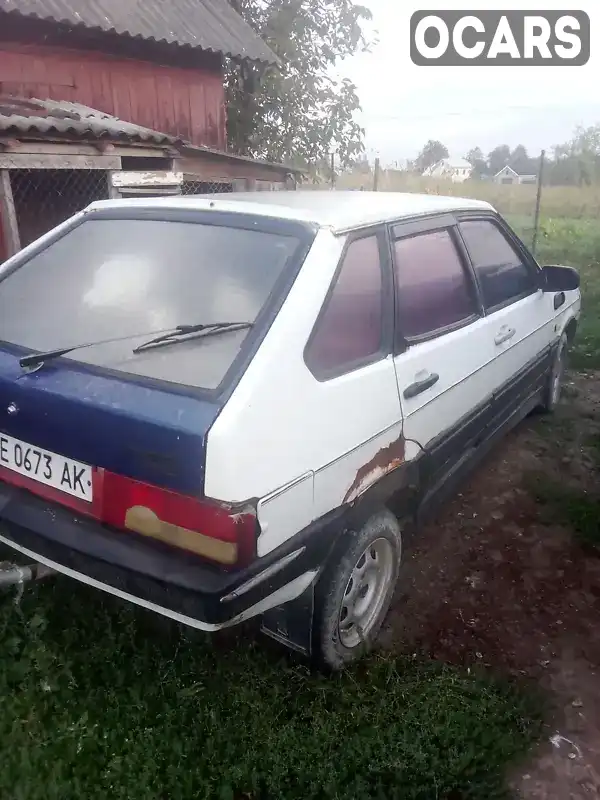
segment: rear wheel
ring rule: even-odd
[[[317,585],[316,608],[315,645],[316,654],[322,665],[334,670],[339,670],[359,659],[372,648],[389,608],[398,576],[402,551],[402,535],[397,519],[389,510],[382,510],[371,517],[357,533],[350,538],[346,549],[328,567]]]
[[[567,365],[569,338],[565,331],[560,338],[554,357],[548,380],[542,407],[543,412],[548,413],[553,413],[560,402]]]

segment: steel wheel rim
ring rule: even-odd
[[[394,572],[394,551],[391,542],[384,538],[378,538],[367,546],[356,563],[346,586],[341,605],[338,624],[339,637],[342,645],[349,649],[357,647],[368,635],[377,621],[386,600]]]

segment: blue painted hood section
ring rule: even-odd
[[[27,442],[88,464],[138,480],[190,495],[199,495],[203,492],[206,436],[221,407],[217,402],[170,392],[166,389],[145,386],[128,379],[124,381],[108,373],[103,375],[87,371],[83,365],[64,359],[49,362],[36,372],[28,374],[20,367],[17,354],[0,349],[0,431]],[[19,411],[11,416],[7,410],[11,403],[15,403]]]

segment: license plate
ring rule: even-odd
[[[92,484],[92,468],[89,466],[6,435],[0,433],[0,466],[85,501],[92,502],[93,497]]]

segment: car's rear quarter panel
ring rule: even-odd
[[[370,479],[378,477],[377,455],[395,443],[397,452],[389,461],[397,461],[403,451],[401,417],[396,378],[391,357],[352,373],[326,381],[317,381],[304,362],[304,349],[327,293],[343,250],[344,240],[323,229],[319,233],[287,299],[255,357],[209,433],[207,445],[205,488],[207,496],[228,502],[258,502],[258,514],[262,532],[258,547],[259,555],[263,555],[322,515],[350,500],[349,493],[356,495]],[[356,480],[362,468],[371,463],[373,468],[364,472],[363,486]]]

